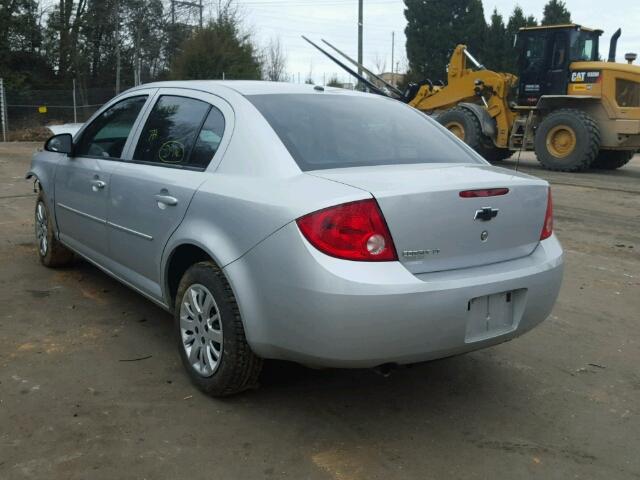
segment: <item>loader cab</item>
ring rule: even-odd
[[[521,28],[517,36],[516,45],[519,52],[519,71],[518,104],[522,106],[535,106],[542,95],[566,95],[570,78],[570,63],[580,61],[599,61],[599,37],[603,31],[588,29],[575,24]]]

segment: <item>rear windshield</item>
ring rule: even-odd
[[[399,102],[382,98],[373,97],[316,93],[318,94],[277,94],[255,95],[247,97],[266,119],[285,145],[302,171],[347,167],[402,164],[433,163],[480,163],[447,134],[439,129],[423,114]]]

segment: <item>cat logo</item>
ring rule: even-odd
[[[586,72],[572,72],[571,77],[571,82],[584,82],[586,74]]]
[[[598,82],[600,75],[600,71],[575,71],[571,72],[570,81],[573,83],[594,83]]]

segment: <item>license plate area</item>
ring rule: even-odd
[[[508,333],[516,329],[519,318],[518,312],[521,312],[521,304],[524,300],[526,289],[498,293],[474,298],[468,301],[467,306],[467,321],[465,339],[466,344],[481,341]]]

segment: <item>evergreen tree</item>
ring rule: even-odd
[[[16,87],[31,86],[41,80],[45,80],[53,74],[45,56],[41,55],[42,37],[38,22],[38,3],[33,0],[15,0],[10,2],[5,1],[0,3],[0,77],[4,77],[5,85],[9,87]]]
[[[220,79],[224,74],[227,79],[260,79],[262,67],[258,52],[249,35],[241,33],[237,17],[224,15],[211,22],[205,27],[199,30],[183,44],[181,51],[173,62],[170,76],[175,79]]]
[[[407,26],[405,30],[407,41],[407,54],[410,70],[410,75],[413,80],[422,80],[429,78],[435,81],[446,78],[446,66],[453,50],[457,44],[466,44],[474,55],[481,59],[484,53],[484,43],[487,27],[484,17],[483,8],[481,0],[451,0],[447,2],[440,0],[405,0],[405,16],[407,20]]]
[[[485,66],[489,69],[497,71],[505,71],[507,60],[509,56],[508,53],[509,44],[506,32],[506,28],[502,16],[498,13],[497,9],[494,9],[487,32],[485,46],[485,53],[483,61]]]
[[[531,16],[525,17],[523,10],[518,6],[516,6],[513,11],[508,21],[506,29],[506,41],[504,63],[503,62],[504,71],[511,73],[517,73],[518,64],[518,50],[514,44],[516,36],[520,28],[533,25],[530,24],[536,24],[535,19]]]
[[[565,3],[561,0],[551,0],[544,6],[542,25],[551,25],[571,23],[571,15],[567,8]]]

